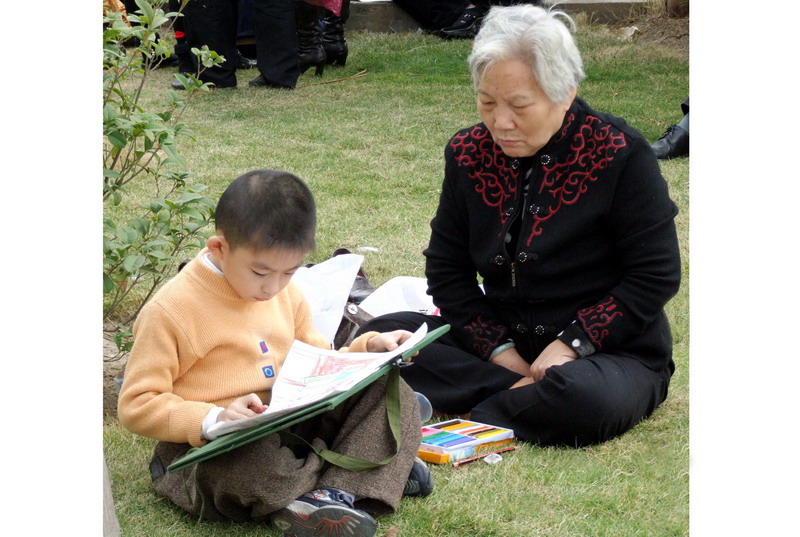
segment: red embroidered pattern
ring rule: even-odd
[[[494,142],[487,128],[477,125],[464,134],[458,134],[451,140],[450,145],[454,152],[457,165],[461,167],[469,167],[468,177],[475,182],[474,191],[481,195],[483,200],[486,205],[497,209],[501,224],[501,230],[509,217],[503,210],[503,205],[508,198],[515,197],[518,189],[519,170],[512,169],[508,164],[508,158]]]
[[[583,309],[578,311],[578,318],[582,325],[584,330],[598,349],[602,348],[602,342],[609,333],[607,329],[613,319],[625,316],[616,306],[614,296],[609,296],[608,300],[591,307]]]
[[[483,357],[489,353],[489,350],[495,348],[499,340],[508,332],[504,326],[492,324],[488,322],[483,321],[481,316],[478,316],[474,322],[464,326],[464,329],[474,338],[473,348],[477,355]]]
[[[549,193],[553,199],[549,207],[539,214],[534,215],[531,231],[527,239],[527,246],[530,246],[534,238],[542,234],[542,224],[554,216],[563,206],[575,204],[588,189],[588,185],[598,180],[600,172],[608,167],[618,150],[627,145],[626,136],[609,125],[601,126],[600,119],[587,115],[585,124],[579,127],[570,144],[570,151],[563,161],[543,166],[544,174],[539,189],[539,193]],[[555,142],[562,141],[575,118],[575,114],[570,114]]]

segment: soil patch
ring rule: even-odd
[[[675,51],[688,56],[689,52],[689,17],[675,18],[669,17],[664,9],[648,9],[638,17],[615,26],[619,27],[637,27],[633,39],[637,40],[642,43],[649,43],[669,48]]]
[[[103,345],[104,354],[103,373],[103,415],[104,421],[108,419],[116,417],[117,395],[117,389],[115,383],[115,378],[125,366],[127,356],[123,356],[119,357],[113,339],[104,334]]]

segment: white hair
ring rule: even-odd
[[[546,95],[555,103],[562,103],[568,100],[573,89],[576,89],[585,76],[582,65],[582,60],[572,35],[576,27],[574,22],[564,11],[548,10],[539,7],[526,4],[506,7],[494,7],[489,10],[475,39],[468,61],[474,84],[476,88],[487,70],[498,61],[513,59],[519,60],[529,65],[537,82]]]

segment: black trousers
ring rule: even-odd
[[[453,334],[449,333],[421,350],[412,365],[401,370],[402,377],[414,390],[427,396],[434,409],[447,414],[470,414],[470,419],[513,429],[518,438],[541,445],[565,445],[578,447],[603,442],[624,433],[650,414],[665,400],[674,364],[659,372],[652,371],[637,360],[624,356],[599,353],[548,369],[543,379],[530,385],[511,390],[507,389],[523,377],[507,369],[484,361],[460,347]],[[360,328],[359,333],[372,330],[382,332],[400,329],[415,331],[424,321],[430,331],[445,323],[441,318],[413,312],[399,312],[374,318]]]
[[[258,68],[264,77],[273,84],[291,88],[295,87],[299,74],[294,0],[252,0],[252,23],[255,36]],[[205,45],[227,59],[222,65],[205,70],[201,77],[204,82],[211,82],[222,88],[237,87],[236,70],[239,54],[236,44],[239,27],[239,2],[235,0],[191,0],[184,10],[188,46],[200,48]]]

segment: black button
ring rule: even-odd
[[[513,207],[505,211],[504,216],[506,217],[510,217],[514,214],[515,210]]]
[[[534,330],[534,332],[535,334],[540,336],[545,334],[546,330],[544,326],[540,325],[537,325]]]
[[[505,262],[505,258],[501,255],[496,255],[492,260],[493,263],[497,265],[503,265]]]
[[[527,332],[528,331],[528,327],[524,324],[520,323],[518,323],[513,326],[513,329],[517,332],[522,334]]]
[[[541,207],[537,205],[530,205],[528,209],[531,214],[535,215],[540,214],[541,210]]]
[[[519,168],[520,164],[518,159],[512,159],[510,163],[512,169],[516,170]]]
[[[551,159],[550,155],[547,155],[545,154],[540,156],[540,160],[541,164],[545,165],[550,164],[550,163],[552,159]]]

